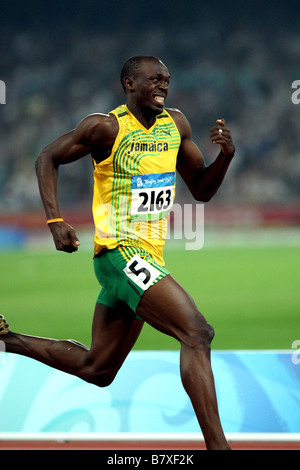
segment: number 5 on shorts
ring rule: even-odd
[[[143,290],[147,290],[157,278],[160,274],[159,271],[136,254],[126,265],[123,271],[130,279],[133,282]]]

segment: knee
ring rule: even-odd
[[[89,382],[97,386],[102,388],[107,387],[112,384],[113,380],[114,382],[115,374],[103,373],[99,373],[101,374],[98,374],[91,376]]]
[[[215,335],[215,331],[213,327],[210,323],[207,322],[207,331],[209,343],[210,345]]]
[[[214,337],[215,333],[213,326],[207,322],[200,312],[196,312],[198,313],[193,314],[192,318],[187,322],[187,329],[184,342],[187,344],[185,345],[198,349],[196,348],[210,349],[212,341]]]
[[[112,370],[105,369],[99,368],[99,366],[91,364],[86,365],[82,367],[78,375],[81,379],[87,382],[95,385],[99,387],[106,387],[110,385],[113,381],[115,377],[117,372]]]
[[[203,324],[199,332],[198,340],[198,344],[206,349],[210,349],[212,341],[214,337],[215,333],[213,326],[205,320],[203,320]]]
[[[78,376],[86,382],[87,382],[102,388],[111,385],[115,377],[115,374],[112,374],[100,371],[101,372],[97,371],[94,372],[90,370],[85,370],[87,371],[82,371]]]

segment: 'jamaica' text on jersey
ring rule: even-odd
[[[157,152],[168,151],[169,147],[167,142],[155,142],[157,141],[151,142],[138,142],[134,140],[132,141],[129,152],[130,153],[134,152],[132,151],[139,152],[151,152],[155,153]]]

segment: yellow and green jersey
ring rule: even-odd
[[[157,117],[153,126],[147,130],[135,117],[129,110],[125,104],[110,112],[117,117],[119,129],[110,157],[99,163],[94,162],[94,186],[93,213],[95,225],[95,244],[94,255],[98,254],[103,248],[113,249],[119,246],[128,247],[132,246],[143,249],[150,253],[157,262],[163,265],[163,251],[166,237],[169,214],[175,198],[176,168],[177,155],[181,140],[179,132],[170,114],[165,110]]]

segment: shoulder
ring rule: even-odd
[[[91,146],[104,146],[106,141],[114,141],[118,133],[119,126],[116,117],[112,114],[93,113],[87,116],[79,122],[75,130],[75,135],[77,141],[85,144]]]
[[[185,138],[190,136],[191,134],[191,127],[188,120],[184,114],[179,110],[175,108],[166,108],[166,110],[170,115],[173,119],[176,125],[181,136],[181,138]]]

